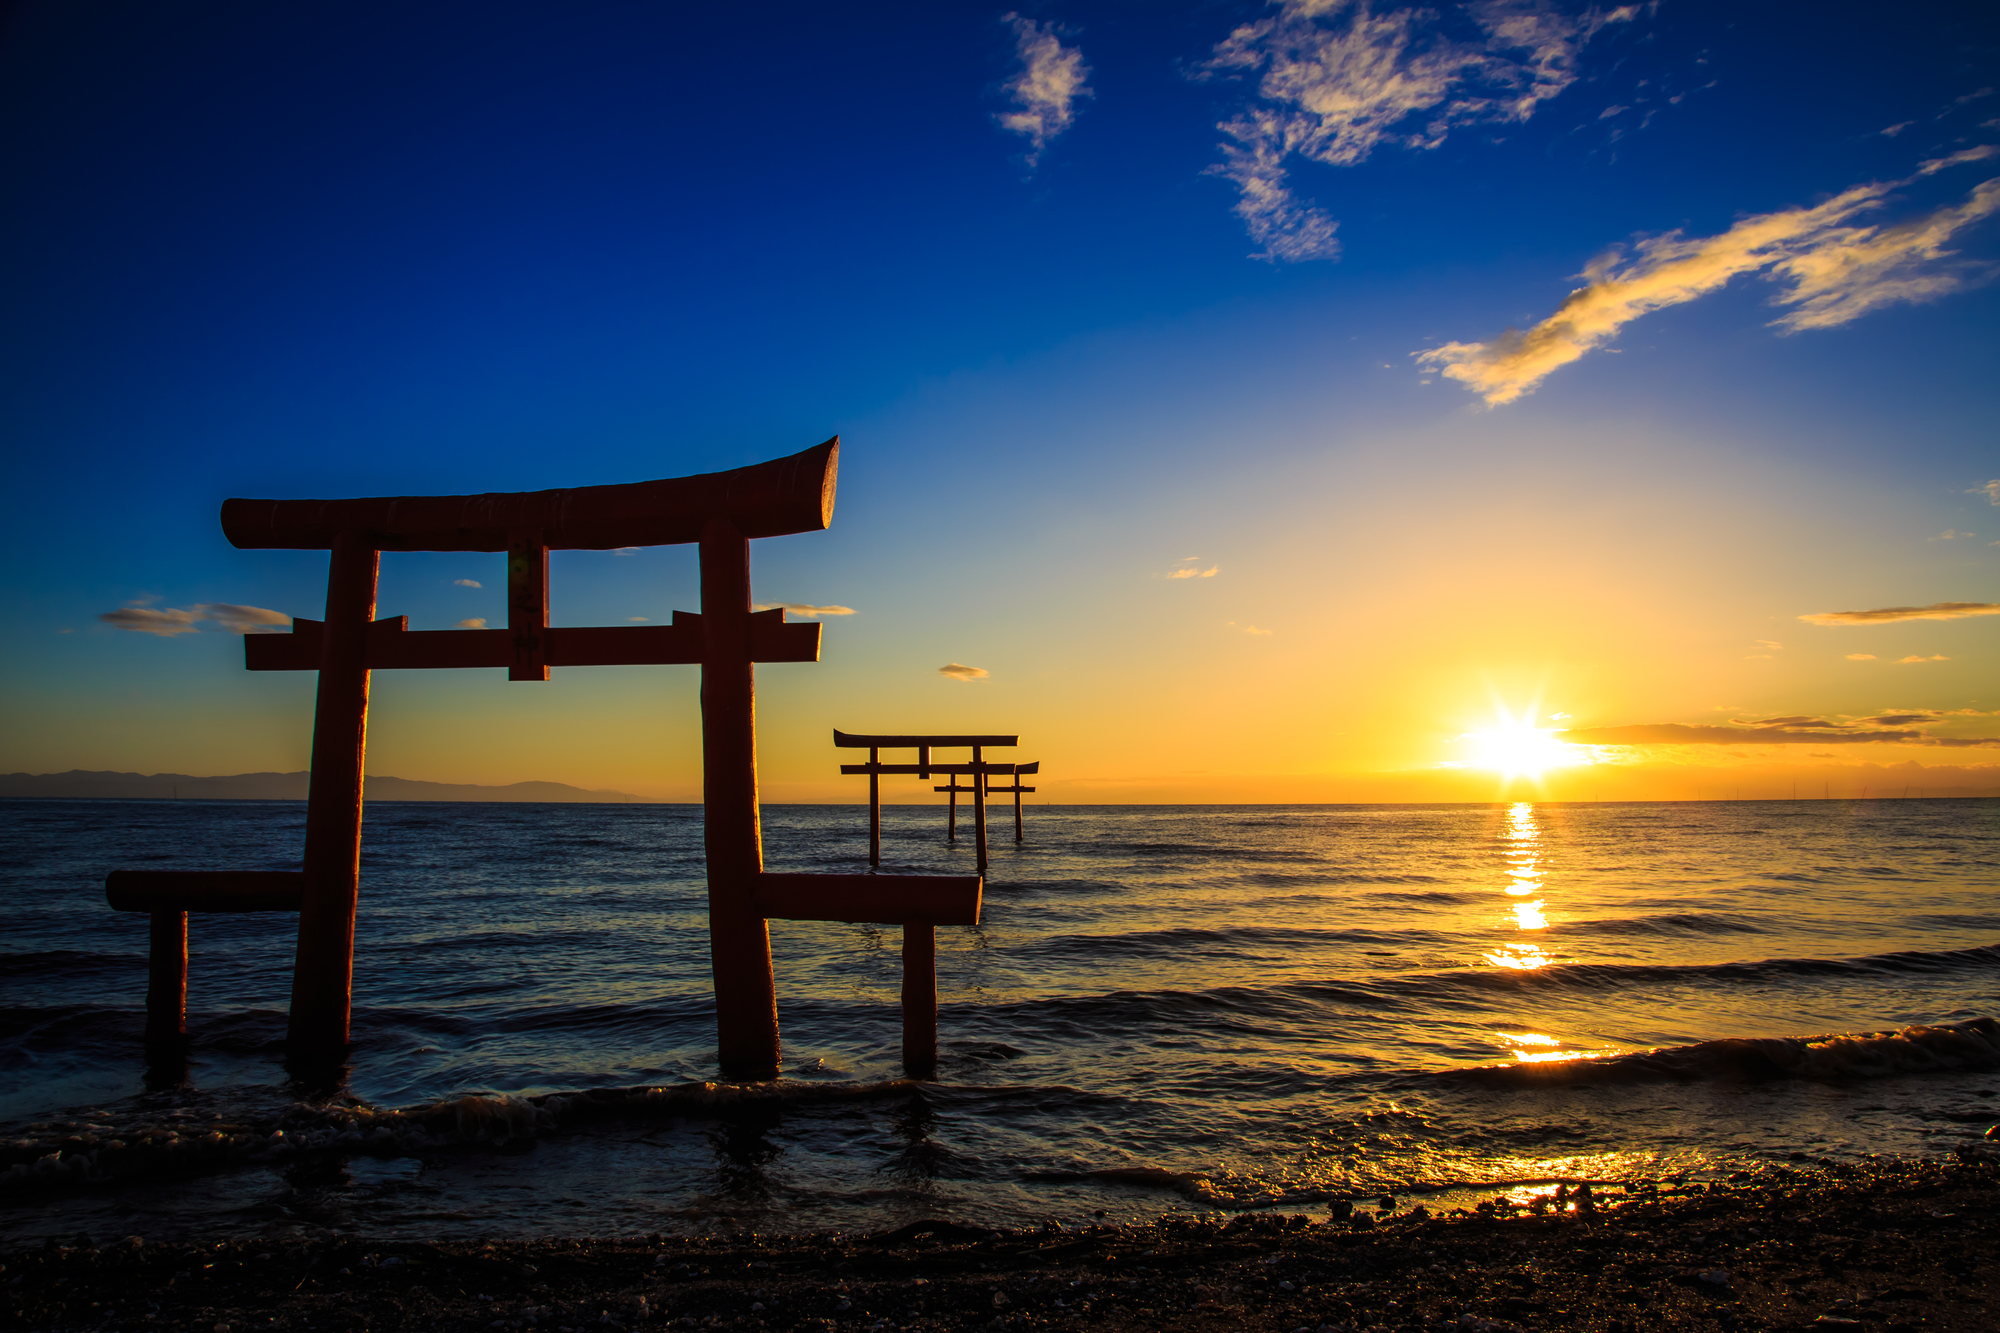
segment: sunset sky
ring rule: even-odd
[[[325,555],[231,549],[216,522],[221,500],[530,490],[712,472],[843,438],[839,501],[830,531],[757,543],[755,594],[824,621],[823,661],[758,670],[765,798],[858,801],[828,731],[1018,731],[1046,800],[1082,802],[1638,798],[2000,789],[2000,8],[1962,3],[1366,6],[1338,1],[858,6],[29,0],[0,23],[0,423],[7,459],[0,771],[283,772],[308,765],[313,677],[243,672],[241,636],[323,613]],[[558,781],[679,800],[700,798],[696,667],[562,669],[545,685],[486,671],[377,674],[369,771],[446,782]],[[699,606],[692,548],[554,556],[555,623],[623,625]],[[503,556],[387,555],[379,610],[425,630],[505,620]]]

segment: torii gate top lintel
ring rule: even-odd
[[[600,549],[697,543],[711,519],[726,518],[742,537],[753,539],[823,530],[830,525],[835,497],[839,444],[837,437],[794,455],[727,471],[651,481],[542,491],[451,496],[383,497],[330,500],[229,499],[222,506],[221,521],[226,538],[237,548],[331,550],[343,534],[364,533],[375,550],[505,552],[530,533],[545,550]]]

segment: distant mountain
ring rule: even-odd
[[[306,800],[310,774],[268,772],[205,777],[166,773],[150,775],[117,772],[73,770],[64,774],[0,774],[0,798],[114,799]],[[645,803],[648,799],[616,791],[588,790],[554,782],[532,781],[499,786],[436,783],[386,776],[370,776],[365,779],[366,800],[427,801]]]

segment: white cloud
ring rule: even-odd
[[[1204,579],[1216,577],[1219,573],[1219,565],[1203,570],[1192,567],[1178,569],[1165,574],[1166,578],[1172,580],[1200,578]]]
[[[1890,226],[1852,226],[1858,216],[1882,207],[1886,195],[1909,180],[1855,186],[1812,208],[1793,208],[1745,218],[1720,235],[1689,239],[1677,231],[1639,241],[1630,257],[1614,248],[1584,269],[1587,285],[1571,292],[1554,314],[1524,332],[1511,329],[1486,343],[1452,343],[1416,354],[1418,364],[1460,381],[1493,405],[1509,403],[1532,391],[1547,375],[1615,337],[1624,325],[1647,313],[1687,302],[1720,288],[1738,275],[1760,272],[1782,287],[1774,302],[1791,308],[1772,323],[1786,333],[1842,325],[1883,306],[1927,301],[1964,288],[1988,276],[1985,268],[1949,262],[1954,254],[1943,246],[1958,231],[2000,210],[2000,177],[1977,185],[1965,200]]]
[[[463,630],[482,630],[487,628],[487,621],[483,618],[467,618],[456,622],[456,628]]]
[[[1914,124],[1914,121],[1905,121],[1884,128],[1879,133],[1883,136],[1893,138]]]
[[[1367,0],[1277,0],[1276,15],[1240,26],[1215,47],[1199,76],[1260,74],[1254,103],[1218,127],[1227,135],[1222,162],[1211,170],[1236,184],[1240,198],[1235,210],[1260,248],[1256,258],[1288,262],[1338,258],[1337,221],[1322,210],[1293,196],[1285,164],[1293,156],[1331,166],[1358,165],[1385,143],[1417,149],[1437,148],[1457,123],[1527,121],[1538,105],[1575,82],[1577,52],[1603,26],[1636,18],[1637,5],[1570,18],[1542,0],[1483,0],[1464,9],[1477,36],[1455,37],[1443,31],[1434,10],[1406,8],[1377,12]]]
[[[757,603],[754,610],[763,611],[781,608],[790,614],[809,619],[830,616],[844,616],[858,614],[854,608],[838,605],[820,605],[785,603]]]
[[[1975,495],[1984,494],[1992,505],[2000,507],[2000,479],[1993,479],[1967,492]]]
[[[1001,19],[1013,27],[1021,71],[1004,85],[1017,108],[996,118],[1005,129],[1025,136],[1032,142],[1027,162],[1034,167],[1046,145],[1072,125],[1076,98],[1094,95],[1085,83],[1090,71],[1077,48],[1061,43],[1054,23],[1040,24],[1011,12]]]
[[[467,578],[461,578],[453,581],[453,586],[475,588],[480,588],[484,585],[479,581]]]
[[[155,609],[138,602],[115,611],[99,614],[100,621],[125,630],[168,637],[181,634],[198,632],[200,623],[212,623],[219,631],[238,634],[287,632],[292,618],[281,612],[239,604],[203,603],[188,609]]]
[[[938,674],[954,680],[966,683],[988,679],[990,674],[987,670],[954,662],[938,669]]]

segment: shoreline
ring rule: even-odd
[[[384,1242],[320,1229],[243,1241],[149,1244],[135,1238],[34,1248],[0,1255],[10,1326],[27,1330],[179,1329],[234,1333],[249,1329],[537,1329],[555,1332],[649,1327],[846,1330],[1081,1328],[1350,1333],[1372,1329],[1567,1330],[1911,1328],[1990,1331],[2000,1319],[2000,1269],[1992,1250],[2000,1212],[2000,1156],[1977,1147],[1945,1159],[1877,1159],[1850,1165],[1746,1170],[1713,1185],[1650,1183],[1558,1194],[1537,1211],[1409,1209],[1385,1219],[1247,1213],[1225,1220],[1171,1213],[1148,1223],[991,1232],[937,1218],[883,1233]]]

